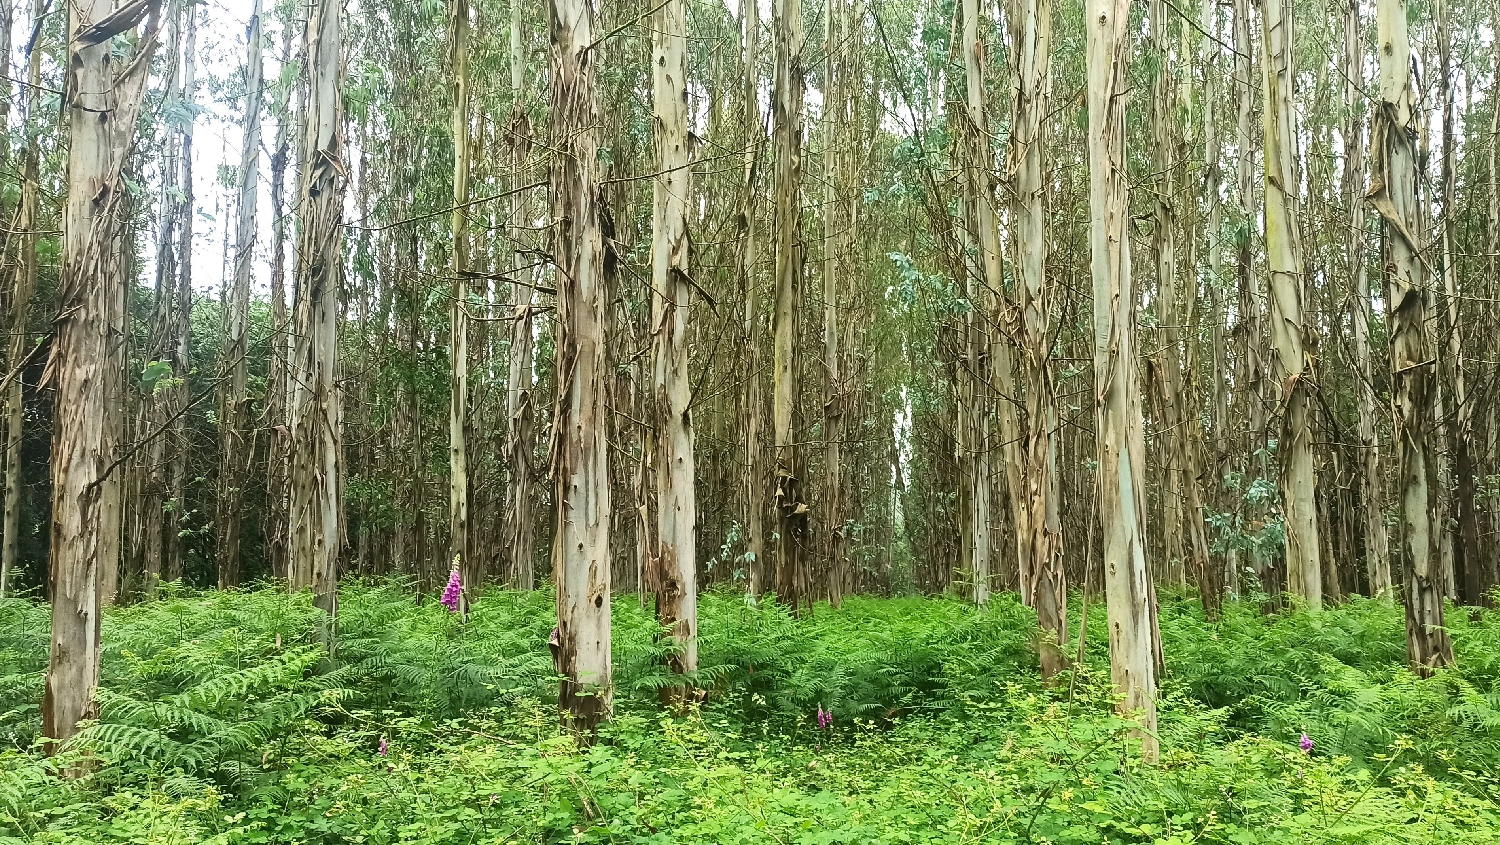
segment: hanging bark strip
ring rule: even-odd
[[[1405,0],[1380,0],[1377,6],[1377,44],[1380,60],[1380,97],[1373,120],[1371,186],[1367,196],[1386,225],[1384,264],[1388,281],[1386,299],[1396,449],[1401,506],[1404,596],[1409,661],[1414,671],[1424,674],[1453,663],[1452,643],[1445,629],[1439,545],[1432,516],[1437,471],[1430,444],[1434,413],[1435,365],[1432,346],[1424,326],[1430,310],[1418,225],[1416,114],[1410,67],[1410,49]]]
[[[611,498],[606,433],[607,368],[605,357],[605,251],[601,229],[602,205],[597,172],[598,126],[592,50],[593,13],[589,0],[550,0],[552,156],[551,172],[552,234],[558,293],[557,400],[551,452],[552,469],[557,485],[557,519],[552,568],[557,590],[557,670],[562,677],[559,703],[567,725],[588,735],[607,717],[611,706],[610,547]]]

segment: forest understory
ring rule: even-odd
[[[487,591],[467,619],[397,582],[344,584],[338,652],[330,659],[317,641],[319,613],[309,597],[272,588],[199,593],[174,588],[150,605],[112,609],[105,619],[100,718],[62,758],[37,755],[38,709],[29,703],[0,712],[0,842],[51,843],[1050,843],[1054,844],[1500,843],[1500,614],[1452,613],[1457,668],[1424,680],[1406,669],[1401,609],[1388,601],[1359,599],[1319,614],[1262,611],[1254,602],[1235,602],[1212,624],[1189,597],[1162,596],[1161,626],[1166,663],[1159,706],[1160,763],[1143,764],[1130,722],[1114,714],[1103,607],[1089,606],[1083,661],[1047,685],[1036,670],[1038,627],[1013,594],[997,594],[985,610],[944,598],[852,598],[794,619],[784,607],[725,590],[704,594],[695,702],[675,712],[658,707],[658,690],[681,681],[661,667],[669,641],[632,595],[614,603],[616,690],[613,719],[590,747],[558,727],[556,679],[546,645],[554,619],[548,593]],[[46,609],[12,598],[0,612],[0,701],[36,702],[46,662]],[[85,755],[88,774],[70,779],[59,774]]]

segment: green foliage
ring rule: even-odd
[[[1144,766],[1132,748],[1133,723],[1112,713],[1103,607],[1089,607],[1087,660],[1054,689],[1041,685],[1034,668],[1032,616],[1008,595],[981,611],[947,599],[853,597],[798,620],[777,605],[726,592],[701,597],[701,670],[689,681],[707,692],[702,706],[674,715],[658,710],[655,692],[674,679],[660,667],[668,646],[648,612],[626,596],[615,602],[616,705],[614,723],[587,749],[556,727],[554,680],[545,644],[552,622],[550,592],[490,592],[478,599],[467,621],[393,583],[350,584],[342,593],[339,649],[331,660],[312,644],[318,616],[308,597],[266,589],[193,595],[169,588],[161,601],[108,613],[100,718],[58,762],[28,746],[37,726],[35,705],[0,712],[9,750],[0,751],[0,842],[143,843],[800,842],[1190,843],[1490,843],[1500,838],[1500,617],[1452,615],[1459,668],[1423,681],[1404,670],[1401,610],[1385,602],[1359,600],[1315,614],[1262,615],[1249,603],[1231,603],[1217,626],[1204,621],[1191,600],[1165,596],[1160,618],[1168,664],[1161,704],[1162,762]],[[0,696],[35,703],[45,660],[46,607],[12,599],[0,604]],[[90,756],[85,777],[62,779],[58,766]],[[812,715],[820,706],[834,713],[834,727],[819,731]],[[1296,747],[1304,729],[1317,743],[1311,754]]]

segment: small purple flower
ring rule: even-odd
[[[817,722],[819,729],[827,729],[831,727],[833,720],[831,710],[827,711],[820,704],[817,711]]]
[[[388,744],[386,738],[382,737],[379,744],[379,755],[383,757],[388,755]]]
[[[459,570],[453,569],[440,601],[451,613],[458,610],[462,586]]]
[[[1310,738],[1306,732],[1302,732],[1298,747],[1306,754],[1310,754],[1314,747],[1314,741]]]

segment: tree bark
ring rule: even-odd
[[[38,113],[41,50],[33,43],[28,45],[28,85],[25,90],[23,124],[26,140],[22,158],[22,181],[20,201],[15,226],[20,231],[14,280],[9,307],[11,320],[7,328],[10,333],[7,362],[11,368],[19,367],[27,352],[27,332],[31,300],[36,287],[37,273],[36,227],[39,189],[39,161],[38,140],[31,123]],[[9,581],[17,563],[19,550],[20,514],[23,492],[21,473],[21,446],[23,434],[24,391],[22,374],[18,371],[5,392],[4,512],[0,530],[0,599],[7,595]],[[40,18],[43,0],[33,0],[31,20]]]
[[[1360,486],[1363,509],[1363,533],[1370,595],[1392,598],[1392,583],[1385,518],[1385,499],[1380,467],[1376,417],[1377,413],[1369,339],[1369,324],[1372,306],[1365,249],[1367,234],[1364,220],[1365,142],[1363,81],[1364,52],[1358,0],[1349,0],[1345,13],[1344,30],[1345,41],[1343,103],[1347,115],[1344,130],[1344,192],[1350,211],[1347,251],[1352,291],[1351,304],[1358,407],[1358,435],[1361,447]]]
[[[1135,365],[1135,298],[1130,270],[1125,137],[1127,67],[1130,53],[1128,0],[1089,0],[1087,7],[1087,81],[1091,268],[1094,304],[1094,353],[1098,456],[1098,507],[1102,532],[1112,680],[1121,695],[1120,711],[1140,719],[1142,756],[1150,762],[1157,758],[1155,691],[1157,642],[1154,601],[1146,565],[1141,519],[1144,496],[1141,396]]]
[[[309,81],[304,118],[304,155],[300,174],[299,203],[302,215],[295,259],[297,285],[295,354],[289,369],[296,376],[288,414],[291,434],[289,586],[293,591],[312,587],[316,605],[325,611],[323,640],[332,650],[337,612],[338,555],[342,537],[340,503],[343,475],[340,396],[337,381],[339,294],[342,285],[343,199],[346,179],[342,98],[342,7],[338,0],[318,0],[309,11],[304,38]]]
[[[1388,282],[1386,299],[1395,434],[1401,495],[1404,595],[1409,663],[1421,675],[1453,663],[1452,645],[1444,627],[1439,545],[1432,519],[1436,467],[1430,449],[1435,381],[1433,351],[1424,325],[1431,306],[1424,285],[1417,189],[1416,114],[1412,84],[1405,0],[1379,0],[1377,7],[1377,45],[1380,62],[1380,97],[1373,123],[1371,200],[1386,228],[1384,260]]]
[[[683,674],[697,671],[696,499],[694,446],[688,340],[691,295],[688,220],[691,168],[687,106],[687,34],[685,0],[668,0],[659,11],[653,34],[652,64],[656,170],[651,258],[652,284],[653,399],[657,440],[655,465],[656,549],[649,556],[645,578],[656,599],[656,622],[669,631],[677,650],[667,661],[673,673]],[[687,690],[675,686],[663,690],[664,702],[681,704]]]
[[[744,143],[743,190],[740,227],[742,236],[737,268],[743,299],[741,336],[745,354],[744,388],[741,413],[745,443],[741,517],[744,523],[747,591],[751,596],[758,597],[766,590],[763,526],[763,500],[766,482],[761,451],[762,413],[759,322],[755,281],[759,251],[759,231],[756,224],[758,167],[759,154],[764,143],[764,132],[759,109],[759,79],[757,69],[760,24],[757,3],[743,4],[743,119]]]
[[[238,194],[238,216],[232,288],[227,299],[224,365],[227,376],[220,403],[220,462],[217,503],[219,539],[217,550],[218,583],[221,590],[240,584],[240,532],[247,470],[252,458],[248,427],[247,360],[247,330],[250,286],[256,241],[263,82],[261,0],[254,0],[248,33],[247,79]]]
[[[53,491],[50,555],[51,639],[42,710],[43,732],[54,751],[77,731],[78,722],[98,712],[94,696],[99,679],[101,587],[106,572],[118,567],[120,547],[109,531],[119,529],[121,503],[110,470],[121,438],[123,418],[109,409],[121,406],[124,341],[125,261],[128,193],[121,174],[132,139],[155,41],[157,6],[148,6],[149,20],[131,62],[115,59],[109,37],[101,37],[95,25],[117,11],[110,0],[83,0],[69,5],[66,98],[70,141],[67,168],[68,193],[64,213],[63,266],[57,334],[43,380],[56,387],[51,460]]]
[[[1294,31],[1291,6],[1284,0],[1263,0],[1263,110],[1265,181],[1264,205],[1275,375],[1281,397],[1282,421],[1277,451],[1280,464],[1278,482],[1285,518],[1285,558],[1289,591],[1313,611],[1322,607],[1322,584],[1315,499],[1316,480],[1312,451],[1311,417],[1313,392],[1311,368],[1305,350],[1307,331],[1303,311],[1305,292],[1302,251],[1298,225],[1300,182],[1295,166],[1296,137],[1293,122],[1293,53]]]
[[[506,460],[511,473],[506,530],[506,543],[509,551],[511,576],[519,590],[535,589],[533,546],[533,504],[535,477],[533,466],[534,373],[533,304],[535,299],[534,276],[520,250],[521,219],[527,194],[519,192],[510,197],[512,266],[521,284],[517,287],[511,327],[511,342],[507,379],[507,418],[509,429]],[[510,56],[512,115],[509,136],[512,188],[518,188],[524,180],[522,169],[529,146],[529,126],[524,100],[523,82],[525,62],[522,40],[521,0],[512,0]]]
[[[605,357],[605,250],[601,231],[602,203],[597,177],[598,119],[595,97],[592,6],[585,0],[550,0],[551,62],[551,112],[554,152],[550,175],[558,308],[557,373],[558,398],[554,426],[552,462],[557,485],[557,528],[553,554],[558,613],[556,671],[563,676],[559,700],[567,725],[589,734],[608,716],[611,703],[610,555],[609,536],[611,505],[605,418],[608,374]]]
[[[807,592],[804,552],[809,509],[803,498],[803,451],[796,439],[800,429],[800,361],[799,322],[803,283],[804,247],[801,235],[801,202],[803,102],[805,94],[804,39],[800,0],[774,0],[773,25],[776,54],[776,73],[773,99],[775,171],[775,284],[773,391],[773,430],[776,464],[775,504],[778,516],[777,550],[775,568],[777,598],[799,610]]]
[[[1051,679],[1067,666],[1066,575],[1064,567],[1060,495],[1057,468],[1058,410],[1052,368],[1050,315],[1055,306],[1055,292],[1045,275],[1047,255],[1042,158],[1043,129],[1050,89],[1051,0],[1014,0],[1009,13],[1012,99],[1011,138],[1006,171],[1013,187],[1014,259],[1023,312],[1027,431],[1025,435],[1025,503],[1013,505],[1031,509],[1026,522],[1031,577],[1020,584],[1024,599],[1036,609],[1044,639],[1039,650],[1042,678]]]
[[[465,591],[464,607],[479,588],[482,578],[482,559],[474,554],[469,538],[469,480],[466,430],[468,419],[468,278],[468,200],[470,176],[470,18],[469,0],[453,0],[451,25],[452,121],[454,152],[451,266],[452,278],[450,309],[449,496],[449,560],[460,572]]]

